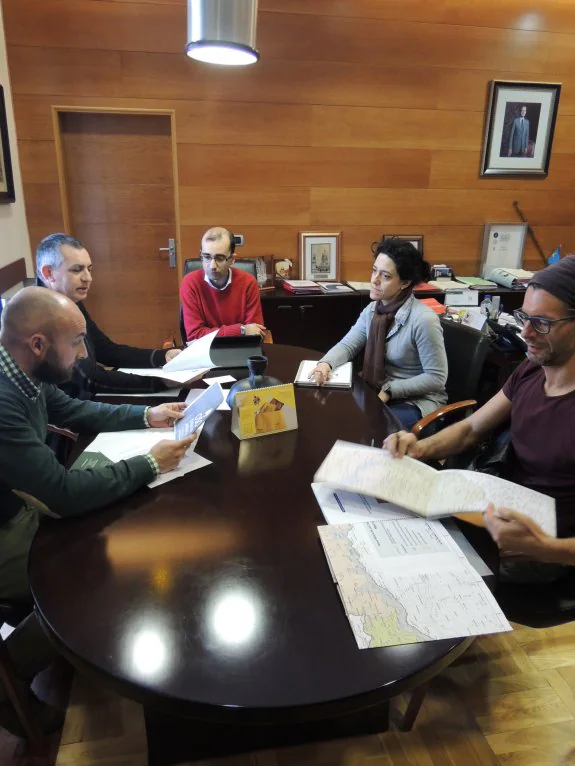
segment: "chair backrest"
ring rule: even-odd
[[[252,259],[236,259],[233,265],[234,268],[248,272],[257,279],[256,262]],[[202,268],[201,258],[193,258],[184,260],[184,275]],[[183,344],[186,345],[187,340],[183,318],[183,313],[180,305],[180,315],[179,317],[180,331]]]
[[[256,267],[256,263],[254,259],[241,258],[241,259],[237,258],[232,267],[249,273],[256,278],[257,276]],[[192,258],[184,260],[184,276],[188,273],[202,268],[201,258]]]
[[[446,386],[448,397],[450,403],[476,398],[483,368],[490,344],[488,336],[473,328],[448,320],[441,320],[448,365],[448,377]]]

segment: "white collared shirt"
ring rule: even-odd
[[[204,280],[214,289],[221,291],[225,290],[232,282],[232,268],[230,267],[228,271],[228,279],[223,287],[218,287],[213,284],[205,272],[204,273]]]

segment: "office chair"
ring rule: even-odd
[[[441,319],[448,365],[448,375],[446,387],[449,402],[421,419],[413,426],[412,431],[418,438],[424,438],[443,428],[449,423],[467,416],[477,405],[476,398],[484,364],[490,345],[489,337],[476,329],[446,319]]]
[[[22,683],[18,678],[10,656],[4,644],[4,640],[0,636],[0,682],[6,694],[9,703],[13,709],[22,727],[34,755],[40,755],[43,751],[45,743],[45,737],[38,719],[31,709],[26,694],[22,688]],[[5,623],[15,626],[31,613],[33,605],[22,602],[0,601],[0,627]]]
[[[257,279],[256,264],[255,260],[251,259],[236,259],[233,265],[233,268],[248,272]],[[190,272],[198,270],[202,268],[201,258],[192,258],[184,260],[184,276]],[[187,345],[187,338],[183,318],[182,306],[180,304],[180,313],[179,317],[180,331],[183,345]]]

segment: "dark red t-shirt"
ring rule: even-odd
[[[525,359],[503,386],[503,392],[512,403],[511,438],[515,454],[514,467],[511,479],[518,483],[556,498],[558,536],[575,536],[575,391],[556,397],[546,396],[544,389],[544,373],[541,367]]]

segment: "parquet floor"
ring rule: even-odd
[[[466,654],[434,681],[412,732],[404,733],[394,730],[375,736],[266,751],[217,760],[195,761],[195,766],[498,766],[561,766],[575,763],[575,622],[554,628],[534,629],[516,625],[513,634],[482,638]],[[59,749],[55,758],[56,766],[147,766],[146,743],[142,711],[139,705],[95,688],[76,675]],[[0,765],[5,766],[38,766],[38,762],[17,755],[13,738],[0,735]]]

